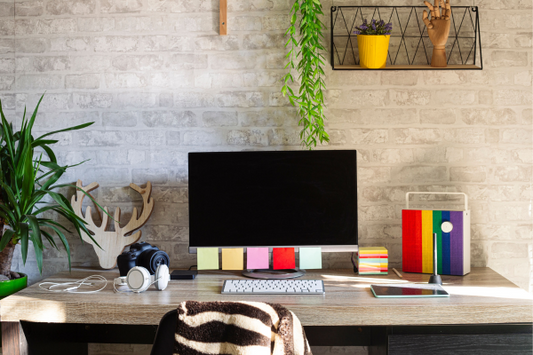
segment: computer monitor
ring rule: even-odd
[[[317,150],[313,151],[255,151],[233,152],[191,152],[188,157],[189,191],[189,253],[195,253],[198,247],[289,247],[320,246],[324,252],[341,251],[357,251],[358,240],[356,150]]]

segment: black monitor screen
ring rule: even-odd
[[[315,151],[232,152],[211,152],[189,153],[189,199],[190,247],[269,246],[338,246],[357,244],[357,195],[356,150]]]

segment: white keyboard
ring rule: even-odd
[[[225,280],[221,292],[223,294],[256,295],[324,295],[325,293],[324,285],[322,280],[296,280],[292,279],[288,280],[265,280],[245,279],[243,280]]]

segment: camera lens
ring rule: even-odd
[[[165,252],[160,250],[156,250],[152,249],[153,250],[146,251],[143,259],[145,267],[149,270],[150,274],[154,274],[158,266],[162,264],[169,266],[169,255]]]

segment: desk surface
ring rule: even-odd
[[[224,279],[244,279],[238,271],[201,271],[195,280],[171,281],[166,291],[157,291],[153,286],[146,292],[139,294],[113,292],[113,279],[118,276],[118,270],[107,271],[82,269],[73,269],[72,273],[64,272],[51,277],[46,281],[63,282],[77,280],[98,273],[108,278],[108,285],[103,291],[93,294],[54,293],[41,290],[36,284],[0,301],[1,321],[12,322],[22,321],[69,323],[157,325],[165,313],[176,308],[179,303],[186,300],[209,301],[247,300],[280,303],[296,313],[303,325],[314,326],[424,325],[528,323],[533,322],[533,302],[530,294],[489,268],[474,268],[468,276],[442,276],[444,288],[452,295],[448,298],[378,299],[371,294],[370,284],[383,283],[427,282],[429,275],[404,273],[402,280],[391,272],[387,275],[359,276],[347,269],[339,270],[320,270],[308,272],[304,279],[324,279],[326,296],[271,296],[221,295],[221,288]]]

